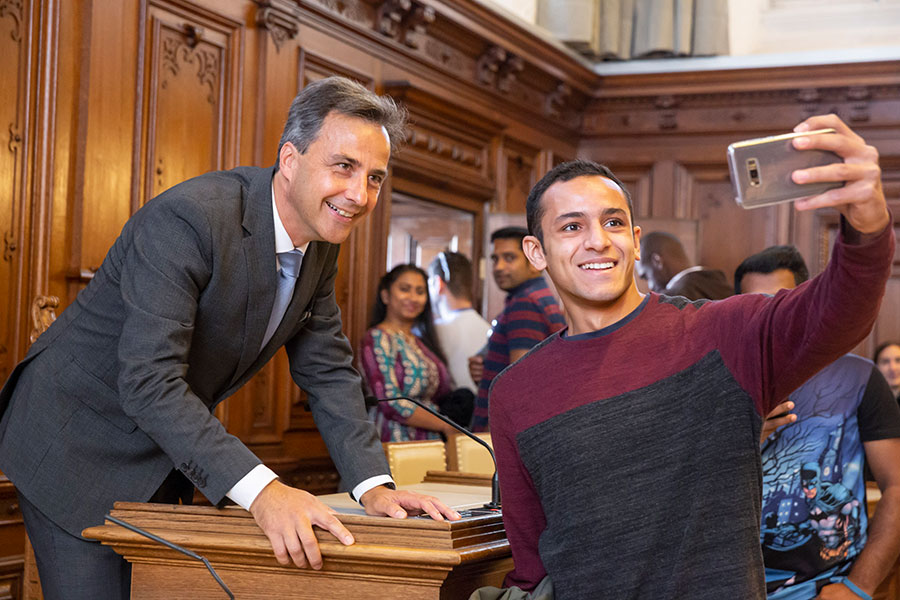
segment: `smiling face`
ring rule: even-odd
[[[422,313],[428,300],[427,282],[421,274],[415,271],[405,271],[392,283],[388,289],[381,292],[381,299],[386,307],[386,316],[385,321],[393,323],[401,323],[412,324]]]
[[[332,112],[323,121],[318,136],[302,154],[289,142],[282,146],[279,157],[279,168],[275,180],[275,200],[279,215],[295,246],[300,246],[309,241],[321,240],[337,244],[345,240],[354,226],[363,220],[375,207],[380,189],[386,175],[390,156],[390,143],[387,133],[383,127],[358,118]]]
[[[592,175],[577,177],[569,181],[558,181],[549,187],[541,200],[544,211],[541,221],[543,232],[543,244],[531,235],[524,242],[526,254],[536,269],[546,269],[565,305],[571,333],[576,334],[596,330],[618,321],[639,305],[642,297],[634,281],[635,260],[639,257],[640,228],[632,226],[626,200],[620,188],[613,181],[601,176]]]

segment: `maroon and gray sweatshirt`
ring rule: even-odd
[[[761,490],[759,440],[761,418],[811,376],[855,346],[871,330],[891,267],[894,244],[893,227],[865,241],[842,220],[843,230],[826,271],[797,288],[770,296],[753,294],[712,302],[649,294],[631,314],[605,329],[580,335],[554,334],[494,379],[490,399],[492,441],[498,458],[504,521],[516,566],[505,582],[530,591],[548,573],[558,599],[611,598],[679,599],[766,598],[759,538]]]

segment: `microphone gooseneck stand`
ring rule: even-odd
[[[206,558],[140,528],[132,524],[107,514],[104,518],[118,525],[143,536],[149,539],[197,560],[203,563],[217,582],[227,594],[230,600],[234,600],[234,595],[220,577]]]
[[[395,396],[397,397],[383,398],[366,397],[366,403],[372,405],[382,402],[401,400],[409,401],[448,424],[452,427],[470,438],[487,449],[491,456],[494,466],[494,472],[492,478],[492,501],[484,505],[484,509],[497,510],[501,509],[500,493],[497,469],[497,464],[494,452],[490,445],[470,431],[416,399],[403,396]]]

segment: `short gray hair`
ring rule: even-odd
[[[279,144],[279,155],[283,145],[288,142],[292,143],[302,155],[318,136],[323,120],[332,112],[362,119],[385,128],[389,137],[392,157],[405,141],[406,131],[407,111],[388,96],[380,96],[356,82],[340,76],[332,76],[309,84],[296,96],[290,107],[287,120]]]

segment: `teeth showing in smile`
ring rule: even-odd
[[[589,263],[580,266],[582,269],[591,270],[603,270],[610,269],[614,267],[614,263],[610,261],[607,262]]]
[[[327,206],[341,216],[347,218],[351,218],[353,215],[350,213],[341,209],[326,201]]]

